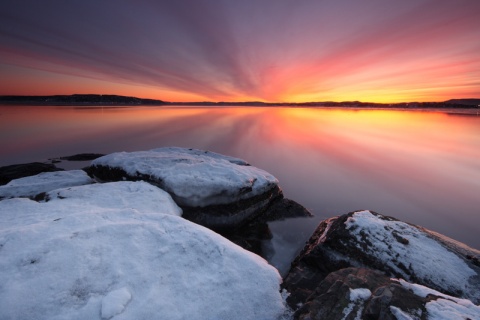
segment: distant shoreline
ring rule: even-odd
[[[209,101],[193,102],[170,102],[159,100],[124,96],[112,95],[82,94],[76,94],[72,95],[32,96],[0,96],[0,105],[52,106],[220,106],[238,106],[267,107],[334,107],[357,108],[405,109],[410,109],[414,110],[423,109],[480,109],[480,99],[453,99],[442,102],[413,102],[391,103],[378,103],[354,101],[345,101],[341,102],[329,101],[293,103],[269,103],[257,101],[235,102],[213,102]]]

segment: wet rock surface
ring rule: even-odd
[[[469,299],[475,303],[480,303],[480,267],[475,263],[480,255],[478,251],[420,227],[412,225],[369,211],[358,211],[323,221],[314,233],[305,247],[292,264],[290,271],[284,280],[283,287],[292,294],[287,301],[294,308],[307,301],[324,279],[331,273],[347,267],[364,267],[377,270],[390,277],[399,278],[431,288],[448,295]]]

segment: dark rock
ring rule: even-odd
[[[11,180],[25,177],[35,175],[44,172],[64,171],[60,168],[58,168],[52,164],[36,162],[33,163],[19,164],[0,167],[0,185],[4,185],[11,181]]]
[[[272,233],[268,225],[268,222],[293,218],[300,218],[313,217],[313,215],[305,208],[296,202],[292,200],[280,197],[278,197],[265,211],[251,220],[246,224],[238,228],[223,230],[219,232],[228,239],[247,250],[255,253],[266,259],[271,252],[265,252],[266,242],[272,239]]]
[[[313,217],[313,214],[304,207],[298,203],[290,199],[283,198],[271,204],[263,215],[258,218],[263,220],[261,221],[273,221],[282,220],[290,218],[309,217]]]
[[[480,268],[475,263],[480,255],[478,251],[422,228],[402,222],[390,217],[367,211],[355,212],[326,220],[321,223],[302,251],[293,262],[290,270],[284,280],[283,286],[291,294],[287,301],[294,309],[299,303],[303,303],[329,273],[348,267],[366,267],[382,271],[389,277],[400,278],[429,287],[449,295],[469,299],[476,303],[480,303]]]
[[[346,268],[334,272],[328,275],[308,298],[305,304],[300,307],[294,314],[294,319],[303,320],[321,320],[325,319],[334,320],[347,319],[398,320],[397,314],[402,313],[412,319],[428,319],[428,314],[426,307],[428,303],[440,299],[445,299],[454,304],[458,303],[457,299],[433,292],[427,295],[417,295],[409,288],[409,284],[404,285],[400,282],[390,278],[379,271],[363,268]],[[458,305],[460,310],[458,315],[460,316],[462,307]]]
[[[183,211],[182,217],[198,224],[219,232],[237,229],[262,216],[267,209],[269,204],[283,198],[283,194],[279,187],[277,185],[268,192],[246,199],[242,199],[229,204],[217,205],[211,205],[203,207],[192,207],[179,204]]]
[[[254,220],[246,225],[235,229],[225,230],[225,229],[219,232],[220,234],[234,243],[249,251],[254,253],[266,259],[268,252],[264,252],[264,242],[272,239],[272,234],[270,229],[267,223],[262,222],[258,223]]]
[[[76,154],[76,155],[60,157],[61,160],[74,161],[87,161],[96,159],[100,157],[104,156],[104,154],[90,153],[83,153],[79,154]]]

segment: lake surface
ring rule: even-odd
[[[322,219],[361,209],[368,209],[428,228],[480,249],[480,117],[475,109],[461,113],[396,110],[362,110],[322,108],[278,108],[210,107],[74,107],[0,106],[0,125],[1,165],[45,160],[49,158],[88,152],[102,153],[143,150],[166,146],[177,146],[204,149],[241,158],[275,175],[279,180],[285,196],[299,202],[315,214],[315,219],[295,219],[287,223],[290,233],[278,232],[277,228],[285,228],[285,223],[274,223],[270,226],[277,235],[272,244],[277,250],[293,241],[305,241]],[[77,164],[63,162],[59,167],[80,166]]]

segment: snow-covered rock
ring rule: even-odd
[[[264,210],[274,198],[281,196],[281,192],[278,186],[278,180],[270,174],[258,168],[251,166],[243,160],[207,151],[172,147],[155,149],[148,151],[112,153],[93,161],[89,171],[102,181],[143,180],[153,184],[168,192],[176,202],[184,211],[184,217],[199,224],[215,229],[235,227],[244,223]]]
[[[355,319],[390,320],[410,320],[469,319],[480,319],[480,306],[476,306],[469,300],[456,298],[417,284],[413,284],[401,279],[392,279],[378,271],[362,268],[345,268],[329,274],[318,286],[303,305],[295,313],[295,319],[302,320],[320,320],[327,319],[332,320]]]
[[[173,201],[169,194],[152,185],[142,182],[116,182],[59,189],[48,192],[45,202],[36,202],[26,198],[0,200],[0,319],[244,319],[276,319],[285,310],[279,290],[280,277],[277,271],[258,256],[244,250],[211,231],[179,217],[181,210]]]
[[[476,250],[422,228],[368,211],[360,211],[322,221],[304,249],[293,263],[291,269],[284,282],[284,286],[291,294],[288,301],[292,306],[305,301],[319,283],[331,272],[347,267],[365,267],[383,271],[389,276],[420,284],[450,295],[471,300],[476,303],[480,303],[480,267],[478,260],[480,253]]]
[[[402,279],[396,279],[400,284],[412,292],[417,296],[421,298],[425,298],[425,307],[427,314],[427,319],[444,320],[480,319],[480,306],[473,304],[470,300],[462,299],[443,294],[442,293],[427,287],[418,284],[414,284],[407,282]]]
[[[94,181],[82,170],[72,170],[70,171],[64,171],[46,172],[35,175],[12,180],[8,183],[6,185],[0,186],[0,199],[18,197],[33,197],[38,194],[60,188],[84,185],[94,183]]]

